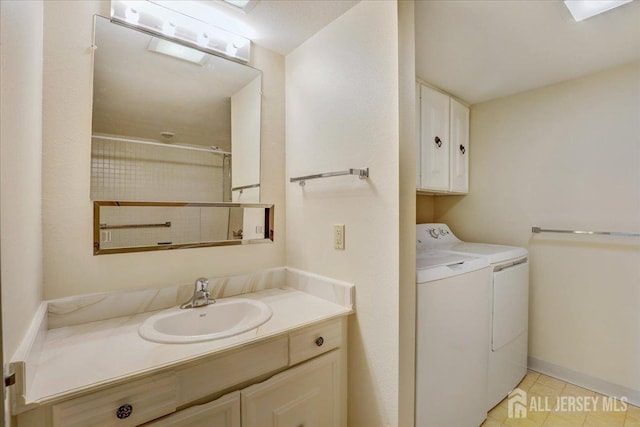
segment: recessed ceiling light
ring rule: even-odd
[[[234,9],[242,12],[246,14],[247,13],[254,8],[256,4],[259,0],[221,0],[222,3],[232,7]]]
[[[148,46],[148,50],[154,52],[166,55],[203,66],[207,60],[207,53],[159,38],[153,37],[152,38]]]
[[[609,10],[631,2],[633,0],[565,0],[565,4],[574,18],[578,22]]]

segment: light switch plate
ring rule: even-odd
[[[345,225],[343,224],[335,224],[334,227],[334,249],[343,250],[345,249]]]

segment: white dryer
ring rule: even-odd
[[[488,376],[487,367],[489,348],[489,310],[491,269],[486,259],[434,251],[426,251],[419,254],[417,261],[416,386],[416,427],[477,427],[486,419],[487,384]]]
[[[491,289],[490,348],[488,366],[488,391],[487,408],[490,409],[496,405],[512,391],[526,374],[527,370],[528,308],[529,277],[528,268],[528,253],[526,249],[519,247],[488,244],[463,242],[456,237],[446,224],[417,224],[416,236],[417,242],[417,255],[435,250],[470,256],[482,257],[490,263],[492,272]]]

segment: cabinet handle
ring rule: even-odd
[[[323,345],[324,341],[324,339],[321,335],[321,337],[319,337],[315,340],[315,344],[319,347]]]
[[[118,419],[125,419],[129,417],[132,413],[133,409],[132,405],[128,404],[124,404],[119,407],[116,412],[116,415]]]
[[[462,154],[465,154],[466,150],[464,146],[465,145],[460,145],[459,148]]]
[[[440,138],[437,135],[434,140],[434,141],[438,148],[440,148],[442,146],[442,142]]]

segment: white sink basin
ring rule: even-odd
[[[268,305],[260,301],[242,298],[226,298],[204,307],[182,309],[178,307],[163,311],[152,316],[145,320],[138,330],[141,337],[150,341],[165,343],[190,343],[214,340],[237,335],[258,327],[270,319],[272,315],[272,310]]]

